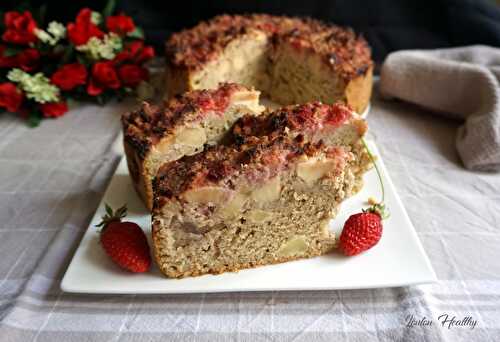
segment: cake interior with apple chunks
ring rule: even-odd
[[[214,145],[220,140],[235,121],[243,115],[260,115],[265,108],[259,104],[259,91],[236,84],[225,83],[213,90],[197,90],[180,95],[161,105],[156,105],[145,103],[136,111],[127,113],[122,116],[122,122],[124,134],[124,147],[129,170],[134,186],[147,207],[151,210],[153,201],[152,182],[160,165],[166,162],[177,160],[185,155],[191,155],[202,151],[205,144]]]
[[[198,154],[184,157],[176,161],[162,165],[154,181],[154,198],[152,222],[154,253],[159,268],[167,277],[183,277],[236,270],[325,254],[335,248],[335,235],[329,231],[329,222],[336,214],[342,201],[360,189],[363,174],[370,166],[370,160],[361,142],[367,123],[343,105],[314,104],[287,107],[254,120],[248,116],[237,121],[224,144],[211,147]]]

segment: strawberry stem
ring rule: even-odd
[[[371,152],[367,145],[365,140],[362,138],[361,140],[373,165],[375,169],[381,186],[382,198],[381,203],[383,203],[385,199],[385,190],[382,178],[381,173],[379,169],[375,160],[375,157]]]
[[[384,183],[382,179],[381,173],[379,169],[375,160],[375,156],[371,152],[367,145],[365,140],[362,138],[361,140],[373,165],[374,165],[381,188],[382,195],[382,199],[380,202],[373,205],[365,211],[376,213],[383,219],[389,218],[390,214],[384,203],[385,199],[385,192]]]

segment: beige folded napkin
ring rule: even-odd
[[[391,53],[387,58],[382,66],[380,79],[380,90],[383,96],[396,98],[413,103],[450,117],[458,119],[464,119],[465,123],[459,128],[456,138],[456,146],[459,154],[465,166],[471,170],[492,171],[500,171],[500,49],[484,46],[469,46],[467,47],[433,50],[410,50]]]

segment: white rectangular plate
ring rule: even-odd
[[[99,243],[98,229],[95,227],[104,213],[104,202],[116,208],[126,203],[129,210],[128,220],[138,223],[150,238],[151,233],[150,216],[134,190],[129,177],[125,157],[121,160],[97,211],[74,256],[61,283],[62,291],[79,293],[114,293],[123,294],[224,292],[243,291],[352,289],[403,286],[437,281],[436,276],[383,163],[374,143],[369,143],[372,152],[379,156],[378,163],[386,189],[386,203],[391,212],[390,218],[384,222],[383,235],[379,243],[373,249],[354,257],[344,257],[337,251],[325,256],[244,270],[238,272],[179,279],[169,279],[164,277],[155,265],[150,272],[142,274],[133,274],[123,271],[113,264],[104,253]],[[367,206],[366,200],[371,196],[380,196],[380,187],[375,170],[371,169],[365,176],[365,185],[360,193],[344,202],[337,218],[330,222],[330,229],[339,234],[347,217]]]

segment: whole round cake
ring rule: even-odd
[[[294,18],[261,14],[257,15],[221,15],[187,30],[172,35],[166,44],[166,56],[167,60],[166,77],[167,97],[191,90],[216,88],[220,82],[234,82],[259,89],[272,100],[281,104],[305,103],[311,101],[320,101],[330,104],[340,100],[346,103],[357,112],[363,112],[368,105],[371,94],[373,63],[370,49],[365,39],[350,29],[328,24],[310,18]]]

